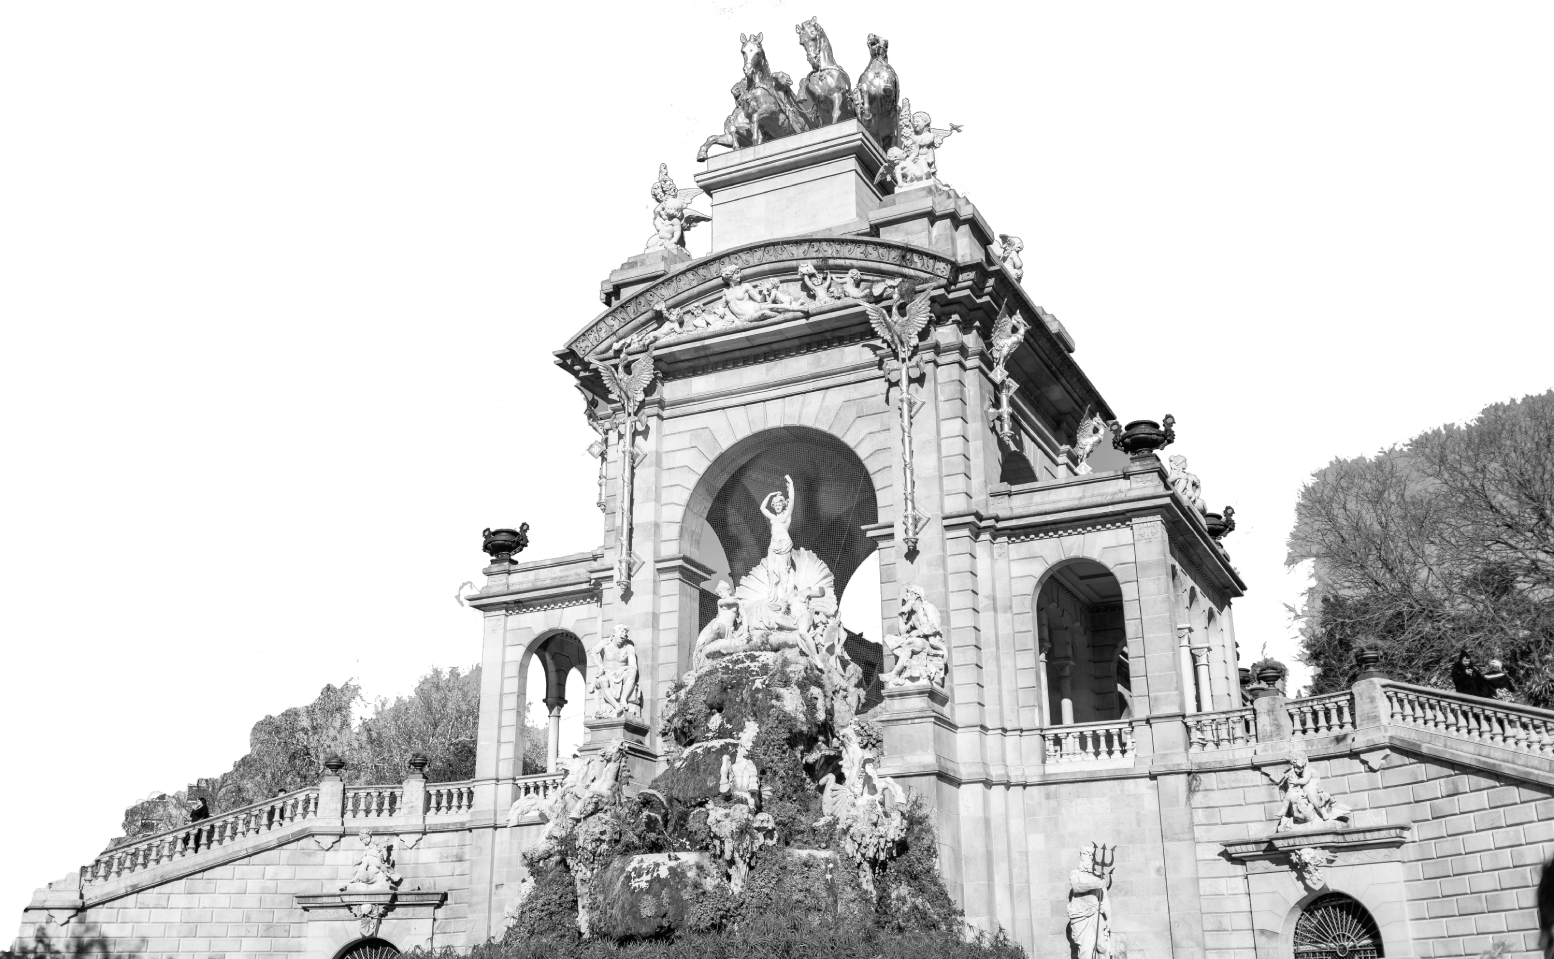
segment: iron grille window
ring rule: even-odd
[[[1347,895],[1332,893],[1320,897],[1309,904],[1297,920],[1294,935],[1294,955],[1300,959],[1381,959],[1384,955],[1378,927],[1367,910],[1358,902]]]

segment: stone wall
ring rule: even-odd
[[[1310,760],[1328,792],[1354,808],[1354,826],[1413,825],[1412,837],[1398,850],[1406,904],[1372,900],[1334,880],[1333,888],[1356,896],[1379,920],[1388,908],[1402,905],[1414,954],[1423,957],[1474,957],[1502,942],[1509,957],[1537,957],[1534,894],[1541,864],[1554,855],[1554,787],[1523,783],[1447,761],[1394,751],[1376,771],[1355,755],[1338,755]],[[1258,949],[1247,866],[1226,858],[1223,844],[1270,834],[1282,811],[1279,790],[1266,775],[1254,768],[1231,768],[1195,773],[1192,803],[1208,959],[1249,959]]]
[[[18,935],[17,948],[28,948],[45,941],[62,950],[87,947],[96,940],[110,940],[109,953],[141,956],[292,955],[329,959],[344,945],[362,936],[358,921],[341,910],[303,910],[296,896],[335,893],[349,878],[362,853],[356,836],[312,836],[304,832],[282,846],[162,882],[149,875],[147,887],[85,908],[63,924],[28,911]],[[457,830],[394,838],[396,867],[403,880],[399,892],[425,891],[446,893],[446,900],[436,908],[395,908],[383,921],[379,935],[405,951],[415,946],[464,944],[471,904],[469,832]]]

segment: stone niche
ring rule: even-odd
[[[432,949],[437,945],[438,910],[446,903],[447,893],[423,891],[349,892],[295,896],[296,900],[306,919],[306,959],[330,959],[347,953],[349,947],[388,944],[405,954],[417,947]]]

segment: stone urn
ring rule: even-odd
[[[414,752],[408,759],[407,764],[413,775],[424,778],[426,769],[429,765],[429,758],[425,753],[419,752]]]
[[[483,551],[490,555],[494,563],[511,562],[513,555],[522,551],[528,544],[527,530],[529,524],[523,523],[519,529],[502,528],[498,529],[487,528],[483,532]]]
[[[1205,512],[1205,520],[1210,537],[1218,542],[1235,529],[1236,525],[1234,518],[1234,508],[1227,506],[1223,513]]]
[[[339,776],[341,771],[345,768],[346,764],[345,760],[337,753],[332,753],[324,760],[323,765],[330,775]]]
[[[1114,428],[1113,445],[1115,449],[1135,457],[1152,454],[1174,442],[1174,416],[1167,414],[1161,422],[1150,420],[1138,420],[1129,422],[1126,427],[1119,431]]]
[[[1386,678],[1386,674],[1378,668],[1381,657],[1379,651],[1371,648],[1363,648],[1357,652],[1356,659],[1360,669],[1357,679],[1361,680]]]
[[[1275,687],[1285,677],[1285,670],[1277,666],[1266,666],[1258,671],[1257,676],[1258,680],[1266,686],[1271,687]]]
[[[1239,684],[1242,688],[1249,686],[1253,681],[1251,671],[1248,667],[1241,667],[1238,669],[1239,679]]]

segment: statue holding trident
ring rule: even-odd
[[[790,476],[785,474],[786,496],[781,490],[771,492],[761,501],[760,510],[770,523],[771,531],[767,559],[778,579],[778,591],[771,601],[773,609],[777,609],[785,605],[792,588],[793,558],[793,543],[790,533],[790,526],[795,503],[793,482]]]

